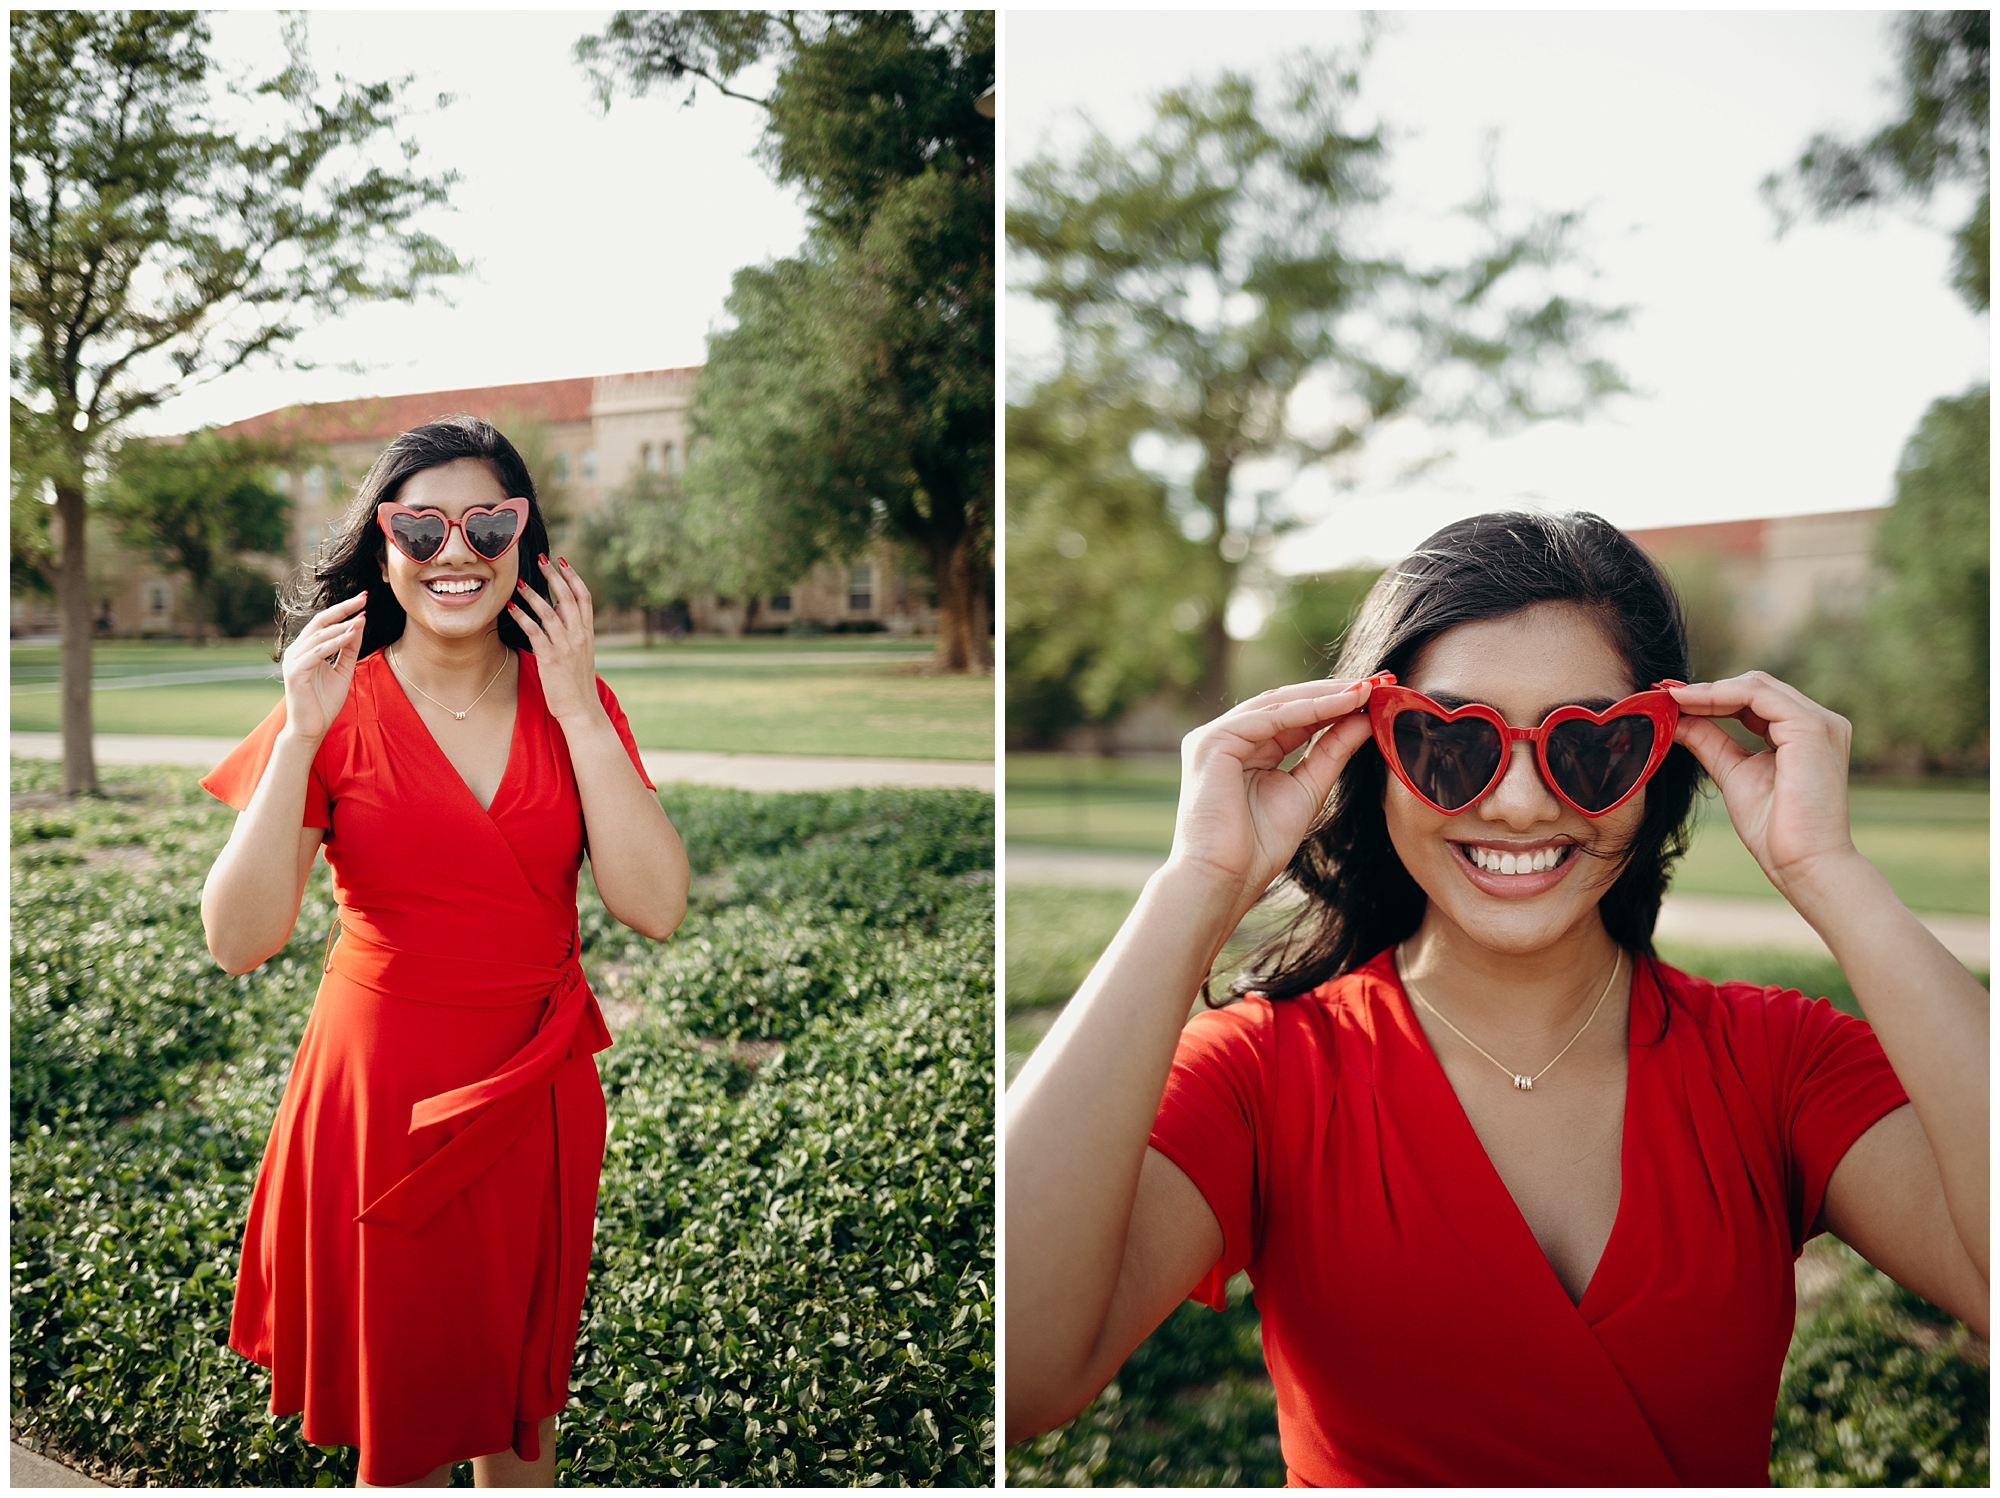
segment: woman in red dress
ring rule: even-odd
[[[1009,1093],[1006,1401],[1010,1441],[1047,1429],[1081,1409],[1184,1296],[1220,1305],[1225,1280],[1244,1269],[1253,1280],[1293,1485],[1764,1484],[1775,1396],[1795,1316],[1793,1261],[1809,1235],[1830,1230],[1899,1281],[1985,1334],[1988,1296],[1987,997],[1852,846],[1846,808],[1848,724],[1762,672],[1688,687],[1685,630],[1669,587],[1638,547],[1596,516],[1487,515],[1447,527],[1377,584],[1332,679],[1266,691],[1188,736],[1173,854]],[[1869,1023],[1792,992],[1709,982],[1667,968],[1651,953],[1654,922],[1705,769],[1749,852],[1840,960]],[[1235,982],[1241,1002],[1184,1019],[1224,941],[1281,872],[1306,898],[1297,920]],[[1752,754],[1722,730],[1732,717],[1770,746]]]
[[[606,1116],[593,1054],[612,1043],[579,964],[575,881],[585,851],[607,910],[643,935],[664,940],[683,917],[690,870],[679,838],[652,791],[618,702],[594,671],[591,595],[564,561],[551,561],[532,480],[514,447],[486,422],[461,416],[403,433],[379,457],[291,621],[295,636],[283,657],[284,702],[203,784],[242,812],[203,889],[208,949],[233,974],[256,967],[288,942],[312,864],[322,847],[333,870],[339,924],[253,1195],[232,1321],[231,1347],[272,1370],[272,1412],[303,1412],[307,1442],[359,1446],[361,1486],[446,1486],[453,1462],[471,1457],[478,1486],[549,1486],[588,1265]]]

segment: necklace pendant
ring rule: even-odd
[[[1522,1075],[1514,1075],[1513,1084],[1518,1090],[1531,1091],[1534,1084],[1533,1078]]]
[[[459,721],[463,721],[467,717],[467,712],[463,711],[453,712],[454,718]]]

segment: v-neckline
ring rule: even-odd
[[[388,660],[386,647],[381,653],[385,670],[393,682],[397,696],[423,733],[425,741],[456,783],[482,815],[491,818],[493,806],[498,804],[512,777],[518,760],[519,739],[523,721],[522,698],[529,672],[527,651],[515,651],[517,670],[516,697],[513,722],[510,726],[507,757],[490,802],[482,804],[463,774],[437,741],[430,725],[409,695],[409,690]]]
[[[1388,964],[1407,1022],[1419,1040],[1433,1070],[1436,1083],[1450,1099],[1463,1132],[1463,1141],[1484,1166],[1493,1187],[1510,1210],[1518,1233],[1560,1299],[1588,1323],[1586,1309],[1604,1276],[1604,1268],[1620,1238],[1620,1227],[1626,1221],[1631,1175],[1633,1080],[1637,1068],[1632,1029],[1638,1012],[1640,958],[1634,957],[1629,981],[1626,1027],[1626,1072],[1621,1114],[1618,1203],[1610,1230],[1580,1296],[1573,1300],[1479,1136],[1411,1002],[1392,948]]]

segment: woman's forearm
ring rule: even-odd
[[[584,816],[592,877],[610,915],[655,941],[668,938],[684,918],[691,875],[684,845],[654,793],[646,788],[602,705],[592,704],[596,711],[575,721],[559,720],[566,737]]]
[[[1117,1289],[1147,1144],[1188,1007],[1241,913],[1214,879],[1172,863],[1149,881],[1132,913],[1007,1092],[1006,1171],[1009,1425],[1040,1426],[1028,1413],[1040,1408],[1065,1409],[1077,1401],[1076,1381],[1086,1378]]]
[[[1984,1277],[1989,1265],[1989,997],[1975,980],[1897,898],[1878,870],[1858,853],[1831,861],[1808,880],[1794,882],[1787,892],[1839,962],[1910,1100],[1935,1156],[1952,1221],[1968,1255]]]
[[[228,841],[204,881],[201,908],[206,944],[218,963],[231,974],[249,971],[283,948],[296,922],[310,860],[304,839],[317,846],[317,830],[302,830],[307,781],[318,744],[285,728],[280,730],[249,806],[238,817]]]

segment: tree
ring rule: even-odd
[[[95,791],[90,715],[91,627],[85,518],[86,493],[123,424],[196,384],[260,360],[279,362],[308,319],[369,298],[408,300],[461,266],[445,245],[408,224],[421,209],[445,202],[452,176],[424,177],[408,169],[415,147],[405,140],[392,167],[369,161],[369,148],[399,133],[402,83],[320,85],[309,65],[303,21],[287,24],[288,65],[229,109],[219,108],[209,86],[208,29],[196,12],[13,11],[11,19],[10,419],[16,502],[50,484],[59,521],[65,792]],[[285,117],[275,134],[245,127],[240,114]]]
[[[1135,705],[1163,690],[1181,696],[1200,679],[1198,631],[1210,586],[1203,579],[1209,555],[1168,523],[1166,486],[1131,462],[1130,445],[1151,414],[1119,390],[1103,388],[1074,373],[1041,386],[1028,404],[1008,407],[1007,532],[1008,577],[1006,714],[1010,744],[1047,748],[1064,730],[1080,725],[1109,726]]]
[[[290,503],[269,481],[268,475],[291,457],[285,449],[253,439],[224,437],[208,429],[175,444],[128,437],[113,452],[105,505],[124,542],[149,552],[157,564],[185,575],[191,584],[194,641],[204,643],[209,622],[235,613],[216,597],[217,584],[234,577],[243,553],[281,554],[288,549]]]
[[[762,155],[778,181],[802,189],[812,224],[800,256],[738,272],[727,307],[736,326],[713,337],[697,393],[697,450],[687,474],[691,507],[720,555],[746,557],[777,539],[786,582],[814,560],[849,556],[884,533],[907,542],[927,558],[939,599],[938,669],[964,671],[985,663],[992,542],[994,295],[992,123],[975,106],[994,75],[992,12],[886,12],[618,12],[604,34],[580,41],[577,52],[607,104],[615,91],[684,87],[690,100],[701,82],[767,111]],[[773,65],[776,84],[761,98],[731,86],[760,61]]]
[[[1274,86],[1234,72],[1160,95],[1153,128],[1135,143],[1095,135],[1072,161],[1043,156],[1023,166],[1007,219],[1010,244],[1036,265],[1027,288],[1055,311],[1066,369],[1097,363],[1131,381],[1131,398],[1149,408],[1148,429],[1191,468],[1182,521],[1210,550],[1200,705],[1210,714],[1227,705],[1231,644],[1223,619],[1245,559],[1293,519],[1277,491],[1252,489],[1238,474],[1253,459],[1323,464],[1357,451],[1390,420],[1417,415],[1439,426],[1474,420],[1492,427],[1581,412],[1623,386],[1614,368],[1590,352],[1594,337],[1623,313],[1594,306],[1567,288],[1581,271],[1570,248],[1576,214],[1543,214],[1511,228],[1491,187],[1460,214],[1476,245],[1462,262],[1423,266],[1370,251],[1370,220],[1386,198],[1384,129],[1362,118],[1360,56],[1302,56]],[[1309,380],[1336,393],[1332,419],[1316,432],[1294,411],[1294,397]]]
[[[1927,204],[1941,185],[1964,184],[1979,194],[1966,219],[1954,232],[1953,286],[1975,311],[1986,311],[1990,301],[1990,11],[1904,12],[1890,23],[1901,50],[1899,86],[1902,115],[1859,144],[1821,133],[1812,138],[1792,169],[1766,177],[1762,188],[1783,233],[1804,214],[1824,221],[1862,208],[1907,201]]]
[[[601,505],[583,517],[576,530],[579,565],[599,603],[610,608],[638,608],[643,612],[646,641],[651,643],[654,612],[710,588],[709,573],[688,530],[686,502],[677,479],[667,472],[636,470]]]

